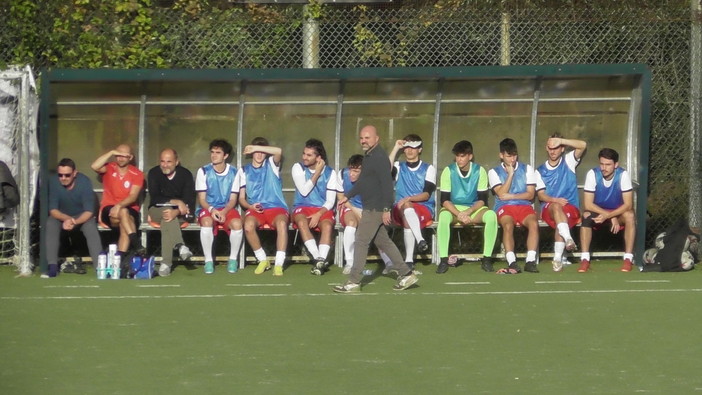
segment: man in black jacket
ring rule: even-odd
[[[184,243],[181,230],[181,225],[185,220],[185,216],[194,212],[195,198],[194,180],[191,172],[180,165],[177,153],[174,149],[166,148],[160,154],[160,164],[152,168],[148,174],[148,189],[150,197],[149,215],[150,221],[160,225],[162,258],[161,264],[158,271],[160,276],[167,276],[171,273],[173,250],[177,247],[181,260],[187,260],[193,255]]]
[[[362,277],[362,271],[366,261],[370,242],[373,241],[377,247],[388,255],[398,273],[398,280],[393,290],[404,290],[415,284],[419,279],[404,262],[397,247],[390,238],[385,227],[391,224],[391,210],[394,200],[393,183],[389,158],[385,150],[378,145],[379,137],[374,126],[369,125],[362,128],[359,133],[360,144],[365,154],[362,164],[362,170],[358,180],[350,191],[345,192],[345,198],[340,201],[338,205],[343,205],[348,199],[357,195],[361,196],[363,211],[356,233],[353,265],[346,283],[332,288],[337,293],[351,293],[360,292],[360,284]]]

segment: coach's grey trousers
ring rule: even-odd
[[[63,222],[53,217],[49,216],[46,222],[46,236],[45,240],[46,246],[46,257],[48,264],[57,264],[60,238],[61,232],[64,232],[63,227]],[[97,267],[98,256],[102,250],[102,245],[95,218],[93,217],[84,223],[76,226],[84,235],[92,261],[93,267]]]
[[[355,234],[354,257],[353,265],[350,272],[348,280],[353,283],[360,283],[362,278],[362,272],[366,262],[368,251],[371,241],[375,244],[378,249],[384,251],[390,259],[394,268],[398,270],[400,276],[406,276],[411,270],[405,263],[397,247],[389,236],[387,230],[382,220],[383,211],[364,210]]]
[[[160,223],[161,239],[161,245],[162,259],[161,263],[171,266],[173,257],[173,250],[175,246],[180,243],[184,243],[180,226],[184,221],[181,216],[171,221],[164,221],[162,215],[165,208],[157,207],[156,206],[149,208],[148,212],[152,222]]]

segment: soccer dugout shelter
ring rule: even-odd
[[[137,166],[145,172],[157,165],[160,151],[168,146],[178,151],[181,164],[195,173],[199,167],[209,163],[209,141],[224,137],[235,146],[230,163],[238,169],[250,160],[240,154],[256,135],[283,149],[282,175],[284,191],[290,208],[295,193],[290,168],[300,158],[306,139],[315,138],[322,140],[328,153],[328,165],[341,169],[352,154],[361,153],[357,134],[362,125],[376,125],[384,148],[389,152],[395,141],[412,132],[424,139],[422,159],[437,167],[437,185],[442,169],[454,160],[451,149],[459,139],[472,141],[475,161],[488,169],[499,164],[499,142],[508,136],[518,142],[519,160],[536,167],[546,160],[545,141],[556,131],[565,137],[586,140],[589,148],[576,172],[581,193],[587,171],[598,165],[597,151],[607,146],[620,152],[620,165],[630,171],[634,185],[637,222],[635,258],[639,263],[644,250],[648,173],[651,73],[643,64],[591,65],[496,66],[492,67],[223,70],[162,70],[58,69],[41,72],[41,175],[44,180],[52,174],[59,159],[67,156],[75,160],[78,170],[89,176],[98,195],[103,189],[90,165],[98,156],[124,142],[134,147]],[[42,230],[47,216],[47,188],[41,190]],[[337,239],[334,258],[339,264],[343,249]],[[144,217],[149,198],[144,199],[142,213]],[[143,216],[142,231],[150,230]],[[41,248],[41,263],[47,264]]]

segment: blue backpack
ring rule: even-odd
[[[134,255],[131,260],[129,270],[131,278],[136,279],[150,279],[154,277],[155,257],[153,256],[147,257],[139,255]]]

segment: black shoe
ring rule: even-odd
[[[146,255],[146,248],[140,245],[137,246],[133,248],[130,248],[127,252],[133,256],[137,255],[142,256],[142,257]]]
[[[76,267],[76,265],[72,262],[65,262],[61,264],[60,263],[59,269],[61,273],[75,273]]]
[[[78,274],[86,274],[87,270],[85,269],[85,265],[82,260],[82,257],[76,256],[74,257],[75,273]]]
[[[418,252],[422,253],[426,252],[429,248],[427,242],[424,240],[423,240],[419,242],[417,246]]]
[[[524,271],[534,273],[538,273],[539,271],[535,262],[534,261],[530,261],[525,263]]]
[[[481,263],[481,269],[487,272],[494,272],[493,263],[492,257],[488,257],[486,256],[482,258]]]
[[[508,269],[514,270],[515,274],[521,273],[521,269],[517,263],[515,262],[514,262],[508,266]]]
[[[442,258],[440,262],[436,271],[437,274],[442,274],[447,272],[449,268],[448,259],[446,258]]]
[[[74,262],[64,262],[60,267],[60,271],[63,273],[87,274],[87,272],[82,261],[82,258],[78,257],[74,257]]]
[[[311,274],[319,276],[323,275],[327,270],[328,272],[328,266],[326,260],[325,260],[321,258],[317,258],[314,262],[313,267],[311,270]]]

